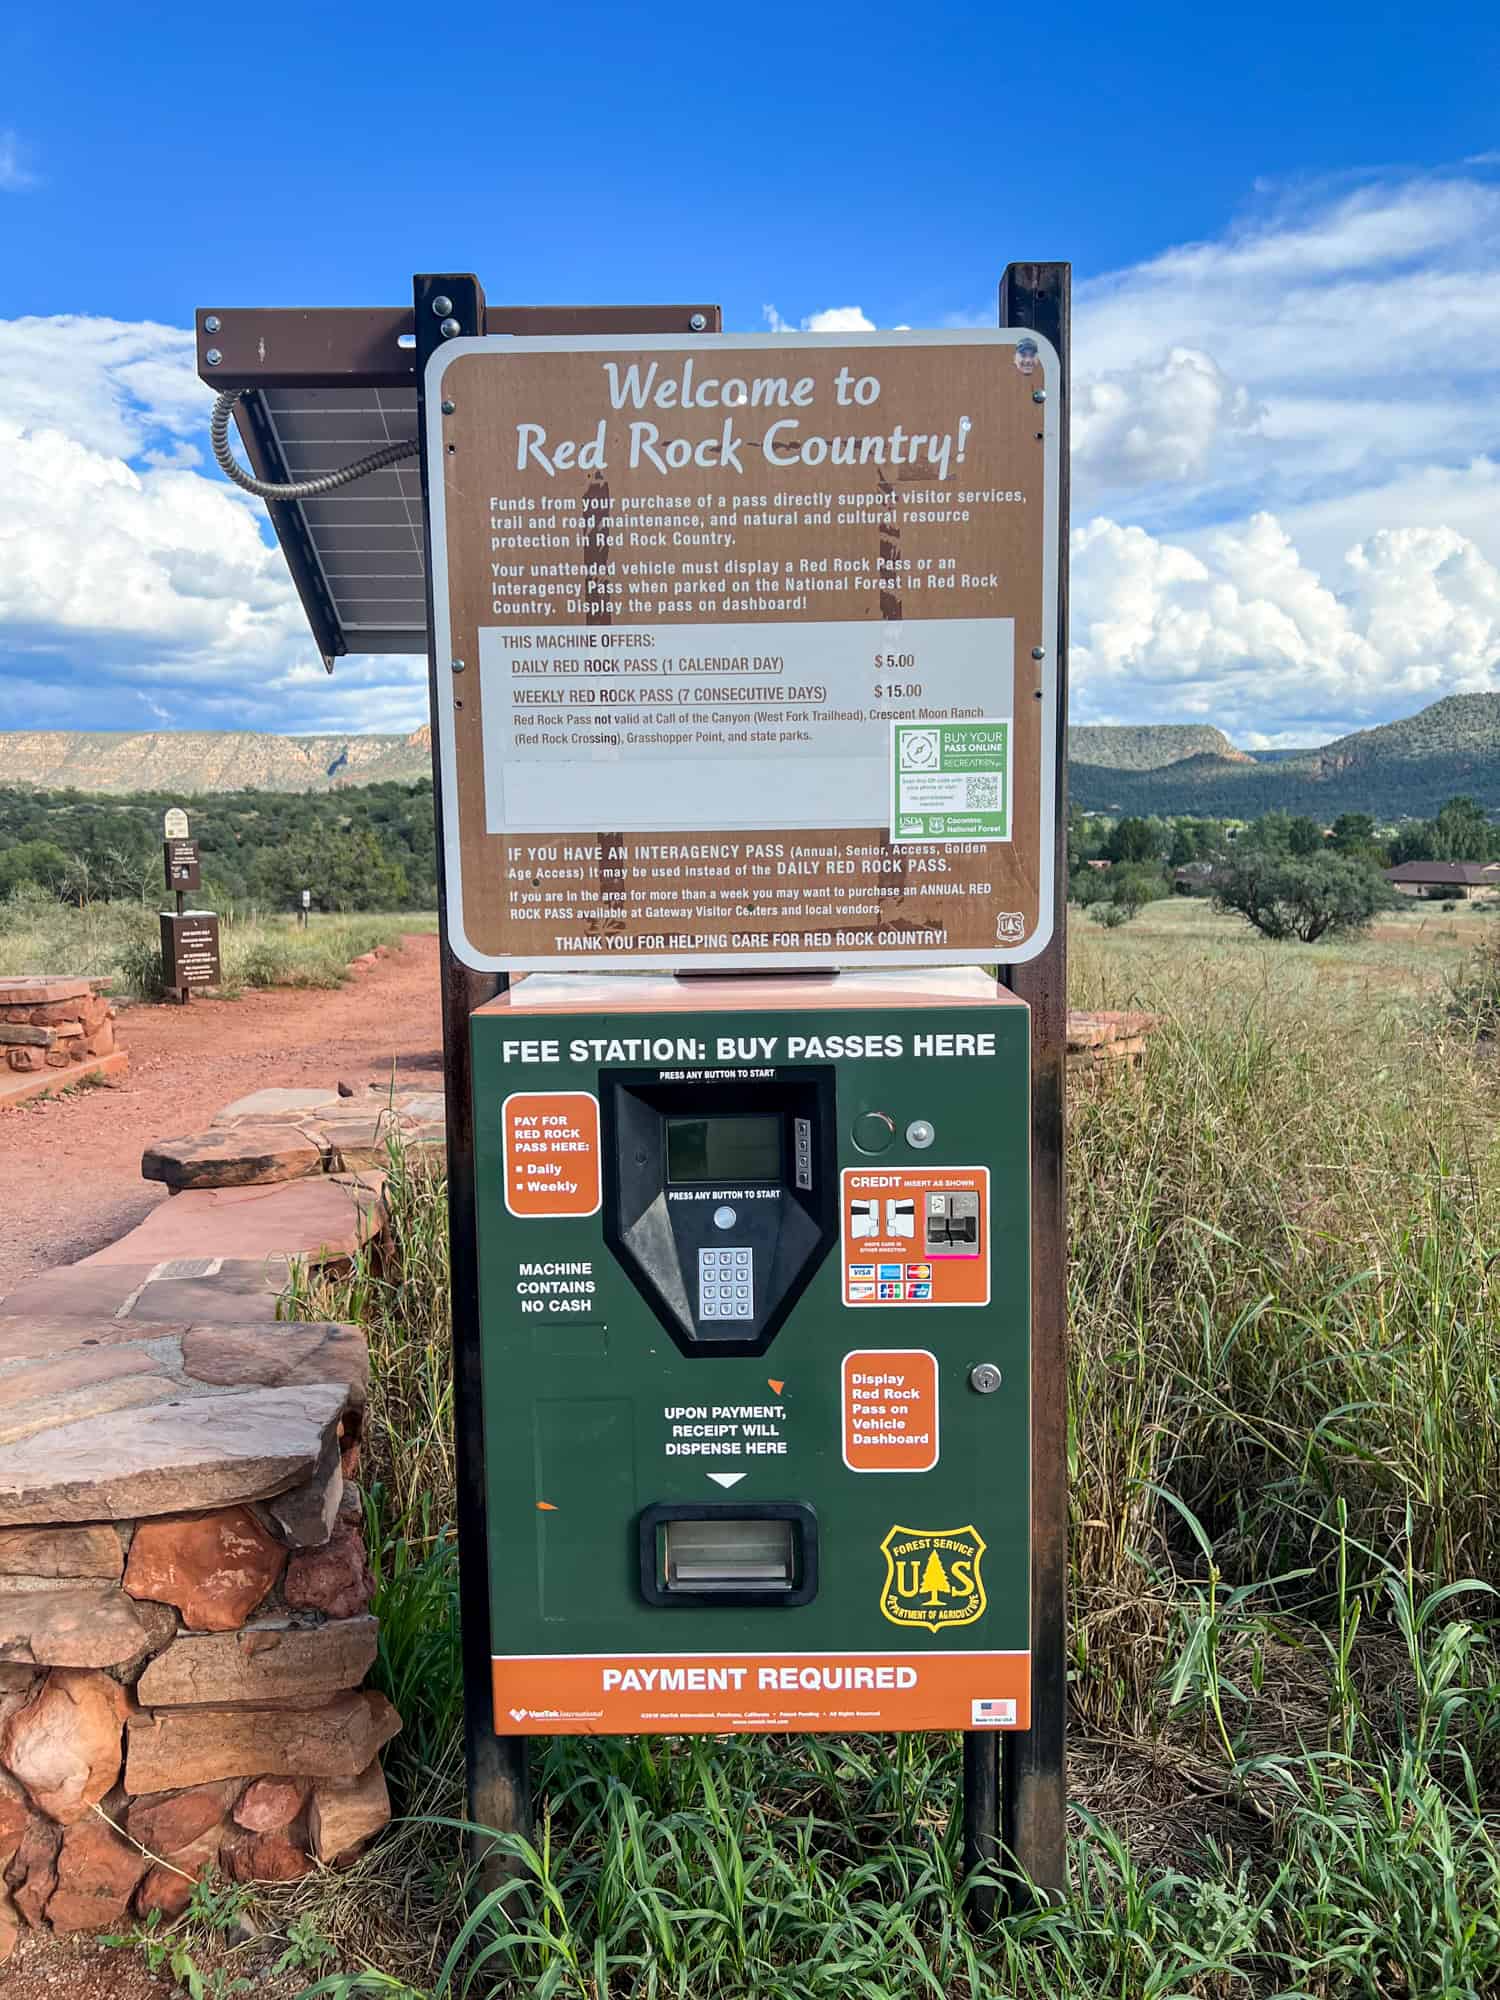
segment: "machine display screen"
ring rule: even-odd
[[[668,1118],[666,1122],[667,1176],[670,1185],[779,1180],[782,1171],[781,1120],[778,1116],[730,1115],[700,1118]]]

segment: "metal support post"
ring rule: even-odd
[[[492,1700],[488,1538],[484,1479],[473,1113],[469,1024],[471,1014],[508,985],[505,975],[475,973],[458,962],[451,949],[447,921],[448,899],[437,703],[440,699],[434,629],[426,444],[425,368],[428,356],[457,330],[467,336],[486,332],[483,288],[471,274],[414,278],[416,385],[423,507],[439,920],[449,1213],[454,1413],[467,1811],[475,1827],[529,1835],[531,1811],[527,1738],[495,1734]],[[471,1853],[483,1895],[509,1872],[492,1844],[476,1834]],[[447,300],[447,310],[434,312],[433,301]]]
[[[1003,326],[1029,328],[1049,340],[1062,362],[1054,417],[1063,428],[1059,470],[1057,684],[1055,909],[1051,943],[1036,959],[1005,970],[1003,982],[1030,1005],[1032,1024],[1032,1199],[1033,1203],[1031,1729],[1005,1739],[1000,1789],[1001,1847],[1021,1875],[1045,1893],[1058,1894],[1066,1887],[1066,1765],[1067,1397],[1068,1389],[1065,1160],[1067,970],[1067,699],[1070,352],[1070,266],[1062,263],[1010,264],[1001,283],[999,319]],[[975,1811],[985,1804],[981,1787],[975,1787]]]

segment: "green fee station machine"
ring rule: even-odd
[[[530,975],[472,1017],[486,1479],[495,1726],[517,1734],[1026,1728],[1029,1717],[1029,1009],[978,968],[771,978]]]

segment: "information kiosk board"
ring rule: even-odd
[[[450,933],[456,953],[476,969],[990,963],[1033,958],[1051,935],[1055,795],[1058,463],[1057,358],[1045,339],[1017,331],[813,337],[746,336],[451,339],[427,365],[428,467]]]

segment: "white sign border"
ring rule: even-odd
[[[694,970],[827,969],[831,961],[851,968],[1015,964],[1039,957],[1052,940],[1055,881],[1056,766],[1050,751],[1057,739],[1058,538],[1062,412],[1059,357],[1047,338],[1025,327],[831,335],[785,334],[474,336],[455,338],[433,352],[426,367],[428,512],[437,712],[432,721],[437,733],[442,789],[449,945],[459,961],[474,970],[496,972],[601,970],[670,972],[683,961],[663,953],[492,955],[477,950],[465,933],[453,714],[456,695],[448,572],[444,437],[438,414],[446,368],[464,355],[587,352],[718,354],[742,350],[768,352],[815,348],[862,350],[919,346],[1013,348],[1025,339],[1036,347],[1042,364],[1038,386],[1048,393],[1036,411],[1043,428],[1043,640],[1047,657],[1037,665],[1042,681],[1039,908],[1038,928],[1018,947],[1009,949],[1000,941],[980,947],[911,950],[874,948],[845,959],[826,950],[770,954],[710,952],[690,956]]]

